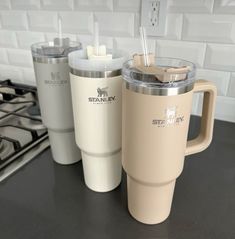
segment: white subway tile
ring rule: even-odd
[[[2,28],[10,29],[15,30],[26,30],[27,28],[27,19],[26,14],[25,12],[17,11],[2,11],[0,14],[1,14],[1,18]]]
[[[142,53],[142,48],[141,43],[139,38],[115,38],[114,41],[114,48],[125,51],[128,55],[130,57],[131,57],[136,53]],[[152,40],[148,39],[148,44],[149,52],[155,52],[155,40]]]
[[[54,32],[56,33],[46,33],[46,40],[49,41],[54,41],[54,38],[58,38],[58,33]],[[63,33],[62,37],[65,38],[70,38],[70,40],[75,41],[77,40],[77,38],[76,34],[73,34]]]
[[[166,33],[165,38],[172,39],[181,39],[181,34],[183,22],[183,15],[181,14],[167,14],[166,27]]]
[[[125,36],[129,37],[130,36],[134,36],[134,13],[125,13],[117,12],[113,13],[104,12],[100,13],[96,13],[94,17],[98,20],[100,28],[100,34],[110,36]]]
[[[114,9],[115,11],[126,12],[140,12],[141,5],[141,1],[139,0],[115,0],[114,3]]]
[[[36,83],[35,74],[33,69],[27,68],[22,68],[22,79],[24,83],[30,85],[34,85],[35,87]]]
[[[200,112],[198,112],[198,106],[200,98],[200,93],[195,93],[193,94],[193,98],[192,105],[191,114],[196,115],[200,115]]]
[[[82,43],[83,48],[84,48],[88,45],[93,45],[94,43],[94,37],[90,35],[78,35],[77,40]],[[106,37],[100,36],[99,43],[102,44],[106,45],[107,48],[112,49],[113,47],[113,39],[110,37]]]
[[[14,66],[6,65],[0,65],[0,79],[3,80],[10,79],[14,82],[22,82],[22,73],[20,68]]]
[[[230,83],[228,89],[228,91],[227,96],[232,97],[234,97],[235,99],[235,73],[232,73]]]
[[[28,13],[29,25],[30,30],[35,31],[57,31],[58,25],[57,27],[58,21],[58,17],[57,13],[53,12],[39,11],[31,11]]]
[[[208,44],[206,52],[205,63],[205,68],[218,70],[231,71],[235,71],[235,45],[231,45],[213,44]]]
[[[14,48],[17,47],[17,43],[16,36],[14,31],[2,30],[0,30],[0,46],[3,47],[10,47]]]
[[[32,56],[30,50],[12,49],[7,49],[7,51],[9,62],[12,65],[26,67],[32,67],[33,65],[32,60]]]
[[[66,33],[85,34],[90,34],[92,33],[93,25],[93,17],[92,13],[86,12],[61,12],[60,15],[62,18],[62,31]]]
[[[74,0],[74,8],[79,11],[112,11],[113,9],[113,1],[111,0],[95,0],[97,1],[91,0]]]
[[[21,31],[16,33],[18,41],[19,47],[22,48],[30,50],[31,45],[38,42],[42,42],[45,41],[45,38],[43,33],[35,32],[25,32]]]
[[[235,98],[226,97],[220,96],[217,97],[216,108],[215,115],[216,119],[224,120],[226,121],[235,122]]]
[[[203,69],[198,69],[196,73],[196,78],[199,79],[203,79],[208,80],[214,82],[217,87],[218,93],[218,95],[223,96],[224,96],[227,94],[230,78],[230,72],[216,71],[209,70]]]
[[[0,3],[0,10],[6,10],[10,9],[10,0],[1,0]]]
[[[46,10],[72,10],[73,8],[73,0],[41,0],[42,4],[42,8]]]
[[[200,13],[211,12],[213,7],[213,1],[215,0],[168,0],[168,12],[187,13]]]
[[[233,0],[215,0],[214,5],[214,13],[219,13],[230,14],[234,14],[235,12],[235,1]]]
[[[229,15],[208,15],[190,14],[186,14],[184,20],[184,24],[182,38],[186,40],[192,40],[199,41],[228,43],[235,42],[235,16]]]
[[[205,52],[206,46],[204,43],[186,42],[175,41],[161,40],[157,40],[157,44],[156,55],[162,57],[168,57],[179,58],[191,61],[191,62],[195,63],[198,67],[202,67],[204,59]]]
[[[0,48],[0,64],[8,64],[8,58],[7,54],[6,49]]]
[[[32,10],[40,9],[40,0],[11,0],[12,6],[13,9],[17,9]]]
[[[222,96],[217,96],[216,101],[215,115],[215,119],[223,120],[233,122],[235,122],[235,98]],[[198,104],[198,108],[196,113],[197,115],[201,115],[203,102],[203,94],[201,93],[200,92]]]

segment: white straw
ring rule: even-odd
[[[95,55],[97,55],[98,57],[99,53],[99,26],[98,22],[95,22],[94,25],[94,43]]]
[[[146,61],[148,68],[150,66],[149,59],[149,54],[147,40],[146,31],[144,27],[143,28],[143,35],[145,44],[146,54]]]
[[[141,42],[144,58],[144,65],[149,67],[150,66],[149,61],[148,49],[147,42],[146,32],[145,28],[141,26],[140,29]]]
[[[142,27],[139,28],[141,40],[141,44],[144,57],[144,65],[146,66],[147,65],[146,60],[145,52],[145,48],[143,36],[143,32]]]
[[[59,15],[58,20],[58,31],[59,39],[62,39],[62,19]]]

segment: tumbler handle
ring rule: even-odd
[[[198,136],[194,139],[190,140],[187,142],[186,151],[186,155],[189,155],[200,152],[206,149],[210,144],[212,140],[214,121],[215,105],[216,101],[217,91],[216,87],[212,82],[204,80],[198,80],[197,82],[196,80],[194,87],[193,92],[204,92],[203,106],[201,122],[200,132]]]

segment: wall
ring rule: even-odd
[[[141,0],[0,0],[0,79],[10,78],[16,81],[35,84],[30,51],[30,45],[35,42],[49,40],[55,36],[57,31],[57,16],[61,16],[63,20],[63,32],[74,40],[79,39],[85,46],[92,41],[93,23],[95,19],[99,21],[102,41],[110,47],[115,46],[131,53],[141,50],[138,35]],[[198,68],[197,73],[198,77],[214,81],[218,87],[219,95],[217,101],[216,118],[235,122],[235,14],[235,0],[168,0],[168,7],[166,37],[162,38],[152,38],[148,40],[151,50],[156,52],[156,56],[164,56],[184,58],[196,63]],[[202,96],[198,95],[194,100],[193,113],[199,114]]]

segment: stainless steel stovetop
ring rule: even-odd
[[[49,145],[47,130],[42,123],[37,97],[37,91],[35,87],[14,83],[9,80],[0,81],[0,182],[30,161],[37,155],[48,147]]]

